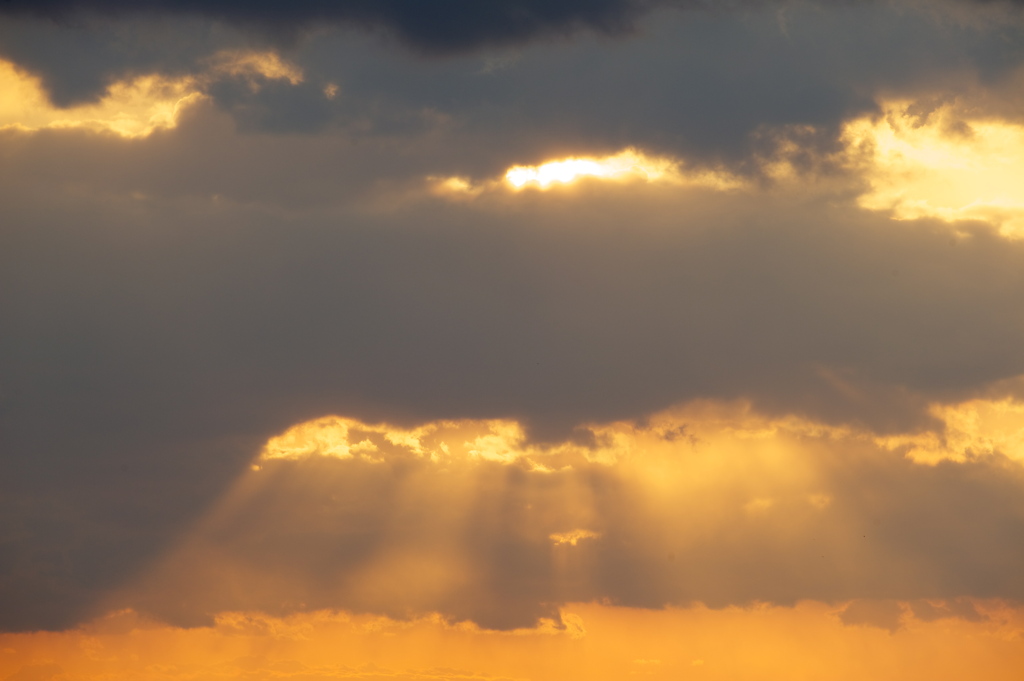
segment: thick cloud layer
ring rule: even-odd
[[[373,136],[422,129],[425,114],[488,140],[452,150],[457,154],[473,148],[474,163],[508,163],[589,148],[615,149],[635,144],[743,166],[752,152],[769,153],[781,132],[801,133],[828,149],[844,119],[877,110],[876,96],[939,98],[979,89],[978,84],[1002,93],[1020,92],[1013,77],[1024,58],[1020,21],[994,8],[968,21],[947,5],[921,8],[904,4],[854,3],[825,11],[817,6],[786,7],[784,12],[763,8],[742,13],[657,11],[640,20],[636,37],[614,41],[588,38],[516,49],[490,49],[455,59],[427,60],[388,49],[377,40],[338,31],[319,31],[286,47],[284,55],[306,74],[304,83],[256,89],[219,84],[209,92],[248,129],[310,134],[341,126]],[[198,20],[149,21],[141,18],[123,22],[93,21],[56,26],[46,22],[19,20],[0,23],[0,54],[41,77],[51,98],[61,106],[97,98],[117,79],[150,72],[188,77],[204,71],[219,50],[265,48],[274,43],[258,32],[212,27]],[[505,142],[502,159],[487,159],[483,149],[497,150]],[[324,88],[333,85],[339,95],[327,101]],[[1010,114],[1020,109],[1014,99],[1003,108]]]
[[[134,142],[76,132],[8,133],[3,181],[2,305],[3,466],[4,628],[63,627],[88,614],[98,598],[134,576],[174,541],[244,468],[266,438],[297,422],[330,413],[410,423],[440,418],[519,417],[535,438],[561,440],[580,422],[638,418],[676,402],[699,398],[750,398],[764,413],[800,413],[822,421],[897,433],[936,425],[925,408],[930,401],[967,398],[1023,371],[1024,249],[982,225],[960,224],[961,238],[941,221],[894,222],[841,201],[836,206],[781,191],[732,191],[592,183],[574,191],[496,195],[462,203],[430,196],[415,182],[382,185],[367,169],[420,163],[416,151],[356,146],[343,136],[290,139],[235,134],[226,115],[201,106],[177,130]],[[678,584],[661,593],[620,595],[636,605],[671,599],[800,598],[800,590],[782,582],[717,594]],[[452,615],[522,623],[539,612],[528,602],[516,618],[450,605]],[[970,569],[949,578],[960,591],[975,593]],[[1001,498],[988,482],[969,498]],[[622,567],[623,586],[641,566]],[[986,523],[1011,510],[1000,504]],[[983,477],[997,476],[987,465],[976,470]]]
[[[127,0],[49,0],[42,2],[19,0],[2,0],[0,12],[65,19],[91,13],[107,16],[179,14],[202,16],[234,23],[257,24],[275,28],[307,27],[327,23],[343,23],[392,31],[403,41],[424,51],[441,53],[467,50],[485,45],[519,42],[554,33],[567,33],[584,26],[611,34],[627,31],[635,18],[659,4],[667,4],[663,0],[444,0],[422,3],[392,0],[300,0],[292,2],[219,0],[146,0],[142,2]],[[697,0],[677,1],[673,4],[702,4]]]

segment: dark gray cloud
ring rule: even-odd
[[[704,6],[699,0],[668,2],[656,0],[506,0],[482,2],[447,0],[427,4],[354,0],[327,2],[316,0],[293,3],[259,2],[57,2],[41,3],[6,0],[0,4],[0,13],[7,15],[0,52],[41,76],[56,103],[63,105],[97,97],[112,80],[146,69],[172,73],[195,68],[195,60],[209,54],[209,50],[241,43],[279,47],[295,43],[303,29],[345,26],[384,31],[421,53],[440,54],[464,53],[485,47],[520,44],[539,37],[570,34],[584,27],[606,34],[629,33],[635,20],[659,5]]]
[[[2,0],[0,12],[15,15],[26,15],[65,20],[91,14],[116,17],[146,15],[194,15],[230,22],[276,28],[302,28],[325,24],[351,24],[367,28],[380,28],[395,33],[403,42],[425,51],[442,53],[468,50],[491,44],[508,44],[550,34],[566,34],[584,27],[612,34],[626,32],[637,17],[659,5],[666,4],[704,6],[700,0],[488,0],[439,0],[428,4],[393,0],[298,0],[294,2],[214,0],[147,0],[140,2],[125,0],[48,0],[44,1]]]
[[[695,159],[721,161],[752,170],[750,154],[770,152],[780,130],[815,128],[818,148],[829,149],[844,119],[875,111],[879,95],[937,99],[980,90],[999,92],[1007,116],[1019,110],[1013,77],[1024,60],[1022,24],[1007,14],[963,21],[945,3],[921,7],[898,3],[851,3],[827,10],[817,5],[751,8],[739,13],[657,11],[638,20],[635,37],[611,42],[586,35],[575,40],[485,51],[440,61],[392,51],[373,38],[337,31],[320,31],[284,47],[250,31],[216,26],[199,20],[91,22],[56,27],[46,22],[19,20],[0,24],[0,54],[41,76],[55,102],[62,105],[99,97],[112,80],[153,71],[177,75],[202,73],[211,55],[223,49],[279,49],[306,73],[306,82],[295,86],[281,82],[257,90],[222,79],[208,90],[248,130],[309,133],[340,126],[364,135],[422,134],[426,112],[479,139],[450,153],[464,153],[463,173],[588,149],[615,149],[631,145],[683,154]],[[319,94],[330,83],[338,87],[339,97],[329,102]]]
[[[766,6],[739,14],[658,12],[640,23],[636,39],[612,42],[589,38],[450,62],[410,61],[388,57],[368,62],[364,45],[330,39],[311,41],[294,54],[313,79],[340,85],[337,121],[364,121],[370,131],[391,132],[396,124],[428,109],[445,115],[460,131],[480,136],[473,148],[502,149],[506,166],[513,149],[519,163],[595,149],[612,151],[631,145],[701,160],[718,160],[749,169],[751,154],[770,152],[780,130],[816,129],[815,147],[828,151],[845,119],[876,112],[878,97],[945,98],[989,90],[1012,102],[1000,112],[1013,117],[1018,89],[1014,77],[1024,60],[1024,24],[1006,17],[971,23],[958,20],[945,5],[915,7],[900,3],[849,3],[827,11],[815,4],[787,7],[783,13]]]

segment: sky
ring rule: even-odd
[[[1024,3],[1006,0],[482,0],[471,1],[0,0],[0,681],[445,681],[798,680],[1018,680],[1024,665],[1024,101]]]

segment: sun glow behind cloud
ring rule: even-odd
[[[260,456],[260,461],[285,460],[300,460],[313,456],[323,456],[342,459],[357,458],[367,461],[382,461],[391,453],[398,452],[436,462],[458,457],[510,463],[530,456],[530,448],[523,446],[525,436],[522,426],[514,421],[490,420],[435,421],[410,429],[404,429],[386,424],[367,424],[354,419],[337,416],[329,416],[297,425],[267,442]]]
[[[723,171],[686,171],[680,161],[665,157],[651,156],[632,148],[628,148],[616,154],[602,157],[573,157],[550,161],[534,166],[513,166],[506,171],[504,180],[515,189],[533,188],[546,189],[559,185],[564,185],[589,178],[611,181],[629,181],[660,182],[711,187],[719,189],[735,188],[742,184],[739,179]]]
[[[942,460],[959,461],[998,454],[1024,464],[1024,402],[1009,397],[994,399],[974,399],[959,403],[930,405],[929,412],[944,425],[940,430],[902,435],[878,435],[845,427],[829,426],[793,416],[772,419],[757,415],[746,402],[700,401],[670,409],[649,418],[647,430],[638,430],[630,423],[589,424],[583,427],[597,445],[586,447],[569,443],[546,445],[528,443],[523,426],[514,420],[470,420],[429,422],[410,429],[382,423],[370,424],[348,417],[328,416],[296,425],[266,442],[255,467],[274,460],[303,460],[313,456],[381,462],[393,456],[421,458],[435,463],[474,460],[524,465],[541,473],[570,465],[572,460],[609,464],[634,456],[636,452],[657,450],[678,440],[722,442],[723,436],[757,439],[774,438],[786,433],[808,437],[869,442],[888,450],[901,449],[916,462],[933,464]]]
[[[849,121],[841,133],[842,150],[828,161],[845,168],[867,185],[856,200],[861,209],[888,211],[897,220],[936,218],[945,221],[979,220],[994,225],[1005,238],[1024,239],[1024,126],[1009,121],[965,115],[956,104],[947,104],[925,113],[915,113],[916,104],[908,101],[882,102],[883,115]],[[535,165],[512,165],[500,180],[482,181],[462,176],[428,177],[432,193],[452,199],[470,199],[503,189],[518,192],[531,189],[545,191],[570,187],[585,181],[650,184],[723,190],[758,190],[755,184],[726,169],[691,169],[683,160],[646,154],[631,147],[609,156],[577,156],[551,160]],[[786,140],[776,152],[757,160],[762,173],[775,181],[770,185],[781,191],[837,191],[835,180],[807,184],[807,173],[794,167],[789,157],[805,150],[797,140]]]
[[[982,220],[997,226],[1003,236],[1016,239],[1024,238],[1024,126],[1009,121],[965,115],[952,103],[926,113],[914,113],[913,103],[904,101],[884,102],[882,116],[855,120],[845,127],[843,138],[852,158],[870,184],[870,190],[860,197],[859,204],[866,209],[891,211],[895,219],[906,220],[928,217],[949,221]]]
[[[9,128],[32,131],[47,128],[79,128],[97,131],[108,131],[124,137],[143,137],[156,130],[175,127],[179,112],[202,96],[193,78],[169,78],[156,75],[142,76],[112,84],[99,102],[60,109],[49,102],[38,79],[15,68],[11,63],[0,60],[0,129]]]
[[[431,176],[427,178],[432,194],[455,199],[472,199],[487,193],[511,190],[515,192],[532,189],[545,191],[570,187],[584,181],[595,181],[623,184],[634,183],[689,187],[700,187],[723,191],[741,188],[747,184],[742,178],[723,169],[706,169],[688,168],[683,161],[665,156],[652,156],[633,148],[627,148],[615,154],[606,156],[580,156],[552,160],[534,166],[518,165],[510,167],[500,179],[480,180],[462,176]]]
[[[943,460],[960,461],[999,454],[1024,465],[1024,403],[1010,398],[996,400],[978,399],[950,405],[932,405],[929,412],[945,424],[942,432],[927,432],[913,435],[878,438],[878,442],[884,446],[905,448],[909,457],[917,462],[933,464]]]
[[[272,52],[222,51],[208,58],[201,73],[174,77],[157,74],[143,75],[112,83],[99,101],[60,109],[50,102],[39,79],[18,69],[8,61],[0,60],[0,129],[31,131],[43,129],[82,129],[100,132],[110,132],[125,138],[145,137],[156,131],[175,127],[182,111],[205,97],[205,90],[214,80],[224,77],[240,78],[248,82],[250,89],[259,90],[262,80],[286,80],[293,85],[303,82],[302,71]]]
[[[798,140],[785,139],[774,153],[756,159],[761,173],[774,181],[760,191],[848,192],[851,179],[866,185],[856,200],[861,209],[888,211],[896,220],[936,218],[946,221],[978,220],[994,225],[1005,238],[1024,239],[1024,126],[1004,120],[966,116],[954,103],[916,114],[914,102],[891,101],[882,103],[883,115],[849,121],[841,134],[842,151],[831,155],[827,162],[852,172],[844,181],[824,174],[808,184],[808,172],[793,165],[790,157],[807,151]],[[571,187],[585,181],[625,184],[633,183],[710,189],[759,191],[757,184],[723,168],[692,169],[681,159],[646,154],[632,147],[609,156],[577,156],[551,160],[535,165],[512,165],[500,180],[481,180],[460,176],[427,178],[433,194],[453,199],[471,199],[497,191],[552,190]]]
[[[651,157],[632,149],[627,149],[615,155],[601,158],[583,157],[551,161],[535,166],[514,166],[505,173],[505,180],[517,189],[531,184],[543,189],[557,183],[566,184],[582,178],[619,179],[633,178],[649,181],[658,181],[678,174],[678,164],[668,159]]]

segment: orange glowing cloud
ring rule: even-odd
[[[956,404],[931,406],[930,413],[945,425],[941,432],[927,432],[913,435],[878,438],[878,442],[885,446],[905,448],[909,457],[918,462],[933,464],[943,460],[962,461],[973,458],[1000,455],[1024,464],[1024,403],[1011,398],[997,399],[976,399]]]

